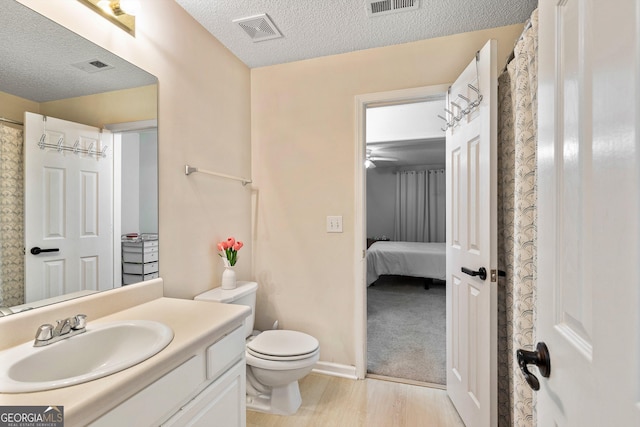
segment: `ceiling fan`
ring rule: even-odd
[[[393,157],[377,156],[373,154],[374,150],[370,149],[366,149],[365,166],[367,169],[376,167],[376,162],[394,162],[399,160]]]

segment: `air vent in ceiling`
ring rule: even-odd
[[[419,0],[367,0],[367,12],[369,16],[377,16],[407,11],[416,10],[419,8]]]
[[[251,38],[255,42],[263,41],[282,37],[282,35],[271,20],[266,13],[249,17],[238,19],[231,21],[238,24]]]
[[[70,64],[73,66],[88,73],[93,73],[106,70],[113,69],[114,67],[100,60],[96,59],[92,59],[90,60],[81,62],[73,64]]]

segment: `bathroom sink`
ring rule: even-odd
[[[13,393],[30,392],[54,389],[86,382],[124,370],[151,357],[167,346],[173,338],[173,330],[160,322],[141,320],[130,321],[117,321],[100,324],[88,324],[85,332],[43,347],[33,347],[33,342],[28,342],[0,352],[0,392]]]

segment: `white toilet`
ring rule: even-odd
[[[297,381],[307,375],[319,359],[319,343],[317,339],[305,333],[287,330],[272,330],[261,332],[253,330],[255,315],[257,282],[238,282],[236,289],[224,290],[219,287],[206,292],[195,297],[196,300],[245,305],[250,306],[253,312],[245,321],[247,380],[247,409],[282,415],[290,415],[295,413],[301,405],[301,397]]]

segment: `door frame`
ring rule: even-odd
[[[367,315],[366,256],[366,170],[364,163],[366,152],[366,108],[373,106],[403,104],[430,100],[445,96],[450,84],[442,84],[359,95],[355,96],[355,112],[356,116],[355,137],[355,178],[354,199],[355,203],[354,230],[354,278],[355,288],[354,327],[355,360],[356,378],[364,379],[367,372]]]

